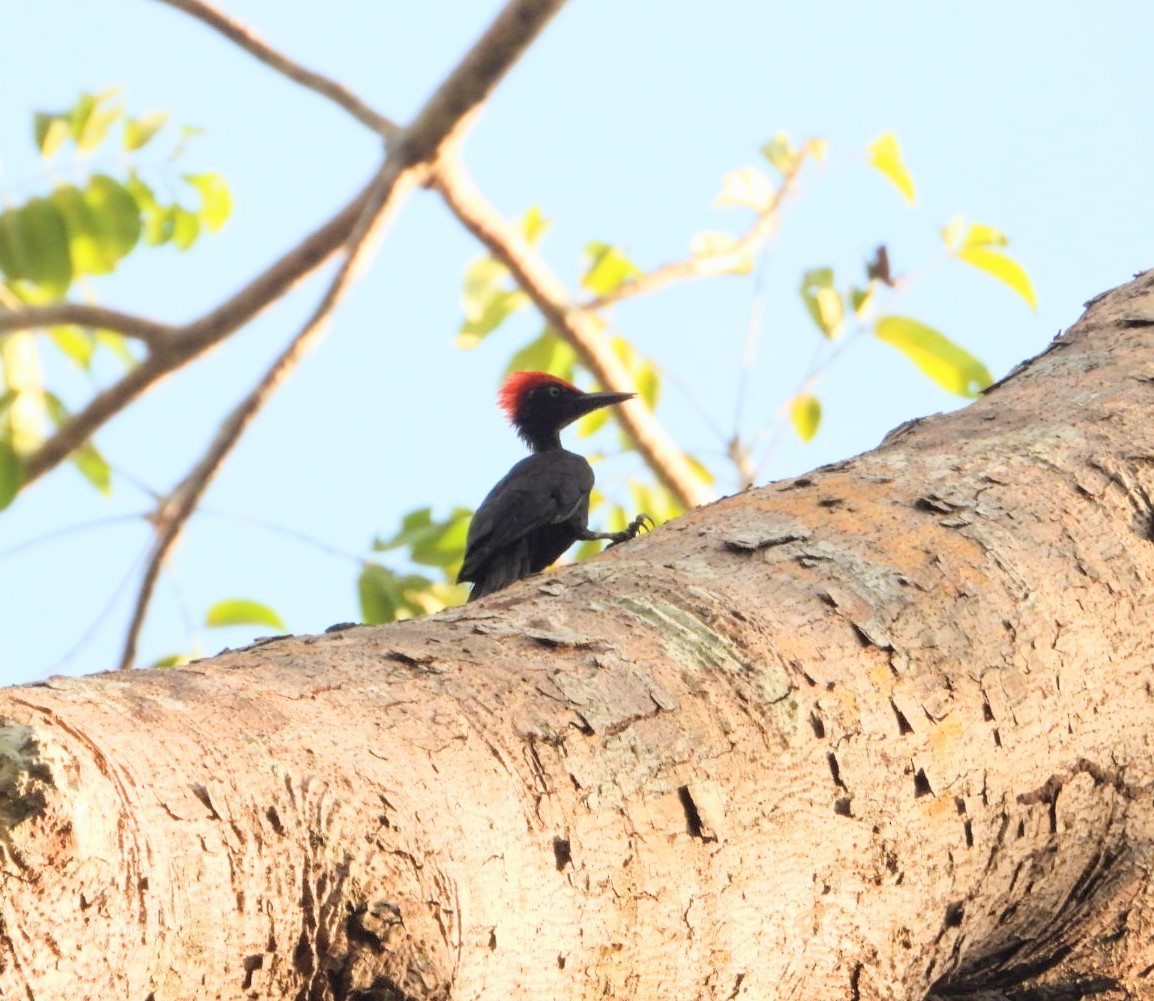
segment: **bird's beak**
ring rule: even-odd
[[[568,424],[593,411],[610,405],[619,404],[632,398],[637,394],[629,392],[597,392],[595,393],[585,393],[573,400],[571,406],[571,415],[566,422]]]

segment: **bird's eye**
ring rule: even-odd
[[[551,385],[549,388],[549,395],[554,398],[558,398],[561,394],[560,386],[555,385]]]

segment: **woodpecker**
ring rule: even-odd
[[[595,476],[587,460],[561,447],[560,430],[587,413],[631,399],[636,394],[616,392],[585,393],[566,381],[542,372],[512,372],[504,381],[497,401],[532,454],[516,464],[489,492],[474,515],[467,534],[466,552],[457,582],[473,582],[470,601],[506,587],[513,582],[548,567],[577,540],[610,540],[611,546],[633,538],[653,520],[642,513],[621,532],[597,533],[588,528],[588,507]]]

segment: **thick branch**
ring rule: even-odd
[[[102,306],[67,302],[0,313],[0,334],[17,331],[71,324],[114,331],[126,337],[140,341],[154,352],[162,352],[169,349],[180,332],[180,328]]]
[[[259,60],[300,85],[325,97],[340,106],[357,120],[389,141],[395,138],[401,130],[397,125],[371,108],[343,85],[292,60],[263,41],[250,29],[203,0],[159,0],[188,14],[223,35]]]
[[[458,157],[452,154],[441,159],[431,183],[454,213],[495,258],[506,266],[554,330],[571,344],[605,390],[630,392],[635,388],[626,369],[609,344],[600,321],[589,313],[571,306],[564,285],[540,255],[531,248],[476,188]],[[650,411],[643,407],[626,405],[617,409],[616,415],[649,467],[687,510],[709,500],[708,488],[697,471]]]
[[[704,507],[628,545],[442,614],[404,623],[283,639],[179,669],[53,680],[0,693],[0,995],[9,997],[452,998],[859,998],[1079,997],[1117,982],[1131,999],[1147,998],[1154,961],[1154,692],[1151,685],[1154,437],[1148,410],[1154,360],[1154,271],[1099,301],[1045,353],[967,409],[914,424],[871,453]]]

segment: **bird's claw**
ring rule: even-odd
[[[655,520],[647,514],[643,513],[635,517],[623,531],[615,533],[613,539],[606,548],[611,548],[616,545],[634,538],[643,530],[650,531],[656,527]]]

